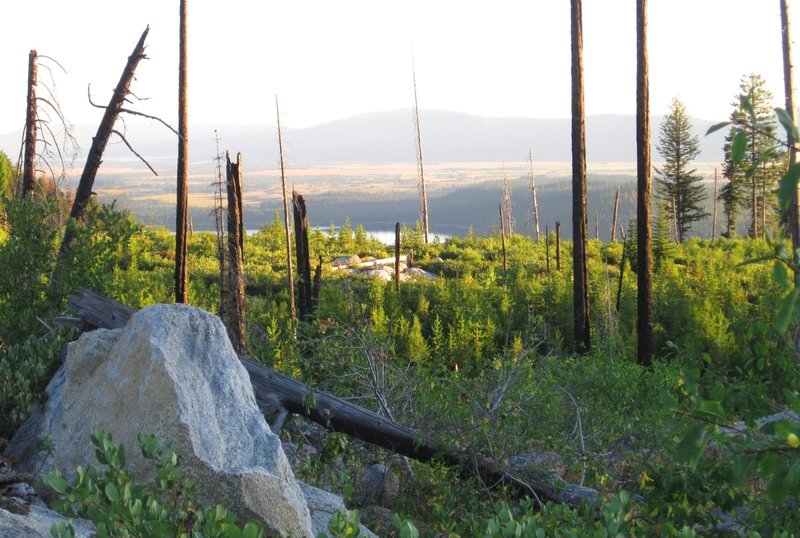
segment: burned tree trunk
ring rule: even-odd
[[[28,77],[27,104],[25,130],[22,185],[22,198],[32,197],[35,183],[35,174],[37,131],[38,116],[37,113],[37,98],[36,94],[38,73],[38,58],[36,50],[31,50],[29,54]]]
[[[611,232],[611,242],[613,243],[616,239],[616,231],[618,224],[618,213],[619,207],[621,186],[619,184],[616,191],[614,206],[613,215],[613,220]]]
[[[582,13],[582,0],[571,0],[571,35],[572,125],[572,212],[573,234],[573,318],[575,351],[581,354],[589,353],[591,349],[590,336],[589,312],[588,257],[587,251],[588,233],[587,204],[586,154],[584,91]]]
[[[561,260],[560,237],[560,221],[556,221],[556,241],[555,250],[556,266],[556,270],[560,272],[561,270]]]
[[[400,285],[400,260],[401,238],[401,226],[399,222],[396,222],[395,229],[395,273],[394,277],[395,283],[395,290],[399,295]]]
[[[647,43],[647,0],[637,0],[636,5],[637,29],[637,183],[637,274],[638,284],[637,307],[637,362],[644,366],[651,366],[653,351],[653,279],[651,204],[651,165],[648,64]]]
[[[311,271],[308,238],[308,221],[304,197],[293,190],[292,194],[297,265],[298,285],[298,295],[299,319],[309,321],[312,317],[313,311]]]
[[[712,225],[711,240],[714,241],[716,234],[717,210],[718,201],[717,203],[718,179],[718,172],[716,167],[714,173],[714,182],[712,202],[713,203],[712,220]]]
[[[501,230],[500,228],[501,237],[502,259],[502,265],[503,271],[507,271],[507,265],[506,242],[506,221],[504,213],[504,208],[502,202],[499,207]]]
[[[540,238],[539,215],[538,208],[538,204],[536,192],[535,176],[534,175],[532,155],[532,149],[529,148],[528,163],[529,161],[529,171],[531,184],[533,219],[535,234],[535,239],[537,243]]]
[[[585,502],[596,505],[600,499],[597,491],[577,485],[567,483],[551,473],[543,473],[535,483],[528,477],[524,480],[503,469],[489,458],[442,444],[425,434],[399,424],[383,416],[325,392],[313,388],[255,362],[239,357],[249,375],[258,407],[269,414],[277,408],[302,416],[331,430],[341,432],[421,462],[442,462],[449,466],[461,469],[464,474],[478,474],[488,486],[493,488],[507,485],[524,495],[534,494],[542,498],[576,507]],[[85,328],[122,328],[135,310],[115,301],[86,290],[80,290],[69,298],[69,307],[82,318]]]
[[[229,264],[227,294],[226,300],[223,300],[224,309],[227,319],[223,317],[231,343],[238,354],[247,354],[247,348],[244,324],[246,311],[245,298],[245,283],[243,265],[242,177],[243,173],[242,155],[238,152],[236,162],[232,163],[226,154],[226,165],[228,213],[228,239],[227,243]]]
[[[91,198],[94,181],[101,163],[104,151],[112,133],[116,120],[123,108],[137,67],[140,61],[146,57],[144,53],[146,38],[149,32],[149,25],[142,34],[129,58],[102,118],[88,153],[86,161],[75,195],[65,233],[61,243],[54,273],[50,282],[50,288],[56,297],[61,296],[60,283],[56,272],[61,271],[68,272],[69,268],[63,267],[67,259],[67,253],[71,246],[74,235],[74,227],[76,223],[85,219],[85,212]]]
[[[187,267],[188,245],[187,237],[188,219],[188,173],[189,151],[187,99],[187,0],[180,0],[179,29],[179,57],[178,90],[179,132],[177,167],[176,212],[176,245],[175,268],[175,302],[180,303],[187,303]]]
[[[289,300],[290,315],[292,319],[297,319],[297,313],[295,299],[293,266],[292,262],[290,230],[290,218],[289,205],[286,187],[285,166],[283,143],[283,136],[281,126],[278,99],[276,94],[276,110],[278,137],[280,166],[282,194],[284,213],[284,223],[286,247],[287,275],[287,289]]]

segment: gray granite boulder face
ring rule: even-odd
[[[59,514],[39,505],[31,505],[29,514],[23,515],[15,514],[0,508],[0,537],[7,538],[43,538],[52,536],[50,529],[55,523],[63,521],[70,521]],[[90,521],[83,520],[71,520],[76,538],[90,538],[95,536],[95,531]]]
[[[67,360],[47,389],[49,400],[44,410],[18,431],[8,450],[16,456],[21,471],[46,472],[56,467],[67,474],[77,466],[95,462],[90,437],[96,427],[111,433],[116,442],[125,445],[129,468],[140,481],[153,477],[153,465],[141,458],[137,437],[139,432],[155,434],[160,443],[168,443],[183,458],[182,471],[198,483],[197,500],[202,505],[222,504],[245,520],[258,520],[282,536],[313,536],[308,508],[278,439],[269,428],[256,404],[250,379],[233,350],[220,320],[207,312],[184,305],[155,305],[136,312],[124,329],[91,331],[69,346]],[[52,437],[55,450],[48,454],[35,450],[38,440],[48,435]]]
[[[327,534],[328,528],[328,524],[332,516],[337,512],[346,515],[347,509],[342,498],[337,495],[301,482],[300,486],[310,510],[314,535]],[[367,538],[376,537],[375,534],[362,524],[360,526],[360,536]]]

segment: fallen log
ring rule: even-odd
[[[505,484],[514,488],[521,494],[561,503],[576,507],[584,502],[597,505],[600,499],[598,492],[590,488],[565,482],[554,473],[536,473],[542,477],[533,481],[528,478],[524,479],[501,468],[491,459],[444,446],[430,437],[336,396],[313,388],[256,362],[240,357],[242,363],[249,374],[259,408],[268,414],[277,409],[300,415],[331,430],[345,433],[359,439],[424,463],[439,461],[462,470],[466,474],[477,473],[488,487],[493,488]],[[102,328],[114,329],[123,327],[135,310],[123,304],[85,289],[68,297],[69,308],[80,316],[84,329]]]

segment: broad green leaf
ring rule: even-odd
[[[767,493],[769,497],[774,503],[779,504],[783,503],[788,493],[788,484],[785,478],[785,465],[781,462],[775,470],[767,487]]]
[[[709,128],[705,134],[705,136],[707,136],[713,133],[730,125],[731,125],[731,121],[724,121],[726,122],[721,122],[713,125]]]
[[[119,503],[119,492],[115,484],[111,483],[107,483],[104,489],[105,494],[111,503]]]
[[[701,413],[717,418],[725,419],[725,413],[720,401],[703,400],[705,401],[700,402],[698,409]]]
[[[738,132],[733,141],[731,153],[731,159],[734,166],[738,165],[742,162],[746,150],[747,142],[747,135],[743,132]]]
[[[42,476],[42,481],[48,486],[58,493],[63,494],[67,491],[68,484],[64,476],[58,471],[55,471]]]
[[[793,141],[798,141],[800,138],[797,127],[794,123],[791,117],[785,109],[779,108],[774,108],[779,121]]]
[[[680,461],[689,463],[694,467],[703,451],[704,446],[703,439],[706,434],[705,424],[700,423],[691,428],[680,442],[677,448],[677,456]]]
[[[785,333],[794,315],[800,290],[795,287],[781,300],[778,313],[773,324],[774,328],[781,334]]]
[[[780,289],[786,290],[790,287],[791,281],[787,267],[782,261],[776,260],[773,266],[772,276],[774,281],[782,288]]]
[[[798,180],[800,180],[800,163],[791,166],[783,176],[780,181],[779,186],[779,202],[781,211],[787,211],[793,197],[797,193]]]

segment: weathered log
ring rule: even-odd
[[[439,461],[462,470],[467,474],[477,473],[489,487],[507,484],[518,490],[521,495],[531,495],[576,507],[584,502],[597,505],[599,493],[589,488],[565,482],[553,473],[542,473],[541,479],[532,484],[501,468],[491,459],[444,446],[430,437],[336,396],[313,388],[256,362],[239,357],[250,377],[257,404],[262,411],[273,412],[276,408],[300,415],[331,430],[344,433],[421,462]],[[87,290],[83,289],[69,297],[69,307],[83,319],[87,328],[122,328],[135,310],[118,302]]]

